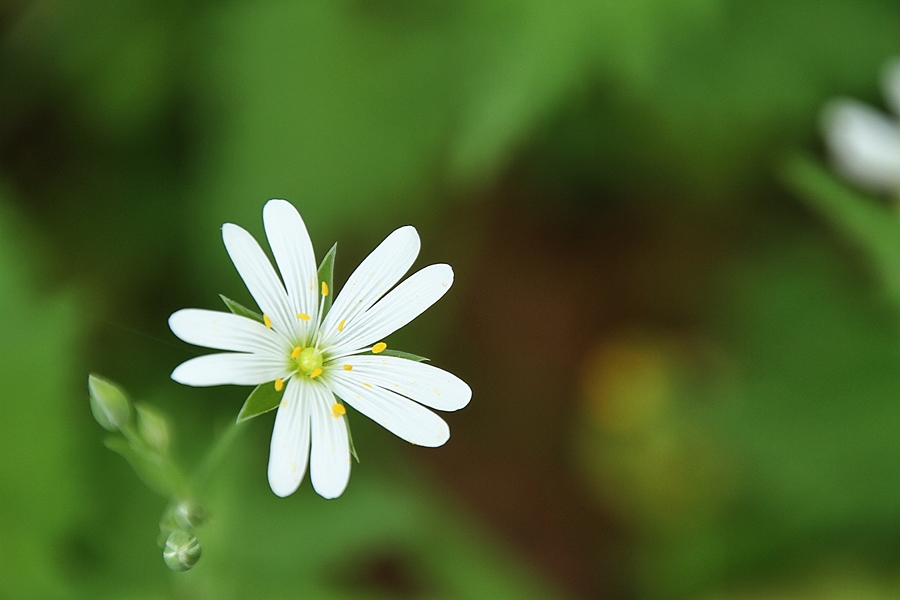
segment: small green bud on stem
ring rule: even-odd
[[[141,438],[148,446],[161,454],[165,454],[168,450],[171,438],[170,433],[170,428],[167,419],[161,413],[149,406],[144,404],[136,404],[137,419],[138,431]]]
[[[177,504],[173,512],[173,516],[177,525],[185,529],[190,529],[198,527],[205,522],[207,515],[203,508],[195,502],[190,500],[183,500]]]
[[[183,572],[192,568],[199,561],[201,554],[201,547],[196,537],[183,530],[176,530],[171,533],[166,540],[163,552],[163,557],[166,564],[171,570],[178,572]]]
[[[113,383],[96,375],[90,374],[88,384],[91,410],[96,421],[105,429],[109,431],[119,431],[128,424],[131,414],[131,406],[123,391]]]

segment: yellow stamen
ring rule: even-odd
[[[352,365],[348,364],[343,365],[343,369],[347,371],[351,371],[353,369]]]
[[[370,388],[373,386],[369,383],[363,383],[364,386],[368,388]]]
[[[380,342],[375,344],[372,348],[372,352],[375,354],[381,353],[382,352],[387,348],[387,344],[383,342]]]
[[[299,319],[303,321],[307,321],[310,320],[310,316],[308,314],[304,313],[297,313],[296,315]]]
[[[312,380],[322,374],[323,370],[320,368],[316,368],[310,374],[309,376]]]
[[[301,353],[303,349],[303,348],[298,346],[294,348],[290,356],[291,356],[292,359],[296,359]]]
[[[335,403],[332,407],[332,413],[333,417],[338,418],[338,417],[346,414],[346,410],[344,406],[339,403]]]
[[[274,382],[274,387],[277,392],[281,392],[284,388],[284,382],[282,378],[277,378]]]
[[[346,322],[346,320],[341,320],[338,325],[338,331],[341,332],[342,332]]]
[[[329,288],[326,282],[322,281],[321,286],[321,290],[322,296],[327,297],[329,294]]]
[[[269,316],[264,314],[263,317],[264,323],[266,327],[271,329],[272,327],[272,322]]]

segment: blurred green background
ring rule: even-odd
[[[900,288],[900,218],[886,201],[858,196],[828,175],[818,131],[818,110],[833,95],[851,95],[882,106],[878,68],[900,49],[900,4],[883,0],[557,0],[335,0],[327,1],[7,0],[0,5],[0,357],[0,598],[19,599],[525,599],[874,600],[900,597]],[[262,204],[271,197],[291,199],[306,219],[319,257],[338,239],[336,284],[394,227],[411,223],[422,233],[420,265],[448,261],[456,271],[455,287],[441,302],[390,340],[391,346],[426,356],[471,384],[475,396],[467,409],[447,416],[453,437],[442,449],[415,449],[361,418],[353,422],[360,459],[342,498],[325,502],[307,482],[288,500],[273,496],[264,477],[272,414],[251,421],[209,488],[211,522],[200,531],[205,556],[193,571],[177,575],[164,568],[155,536],[165,501],[144,488],[125,461],[108,450],[87,405],[86,374],[98,371],[172,416],[178,457],[191,466],[237,413],[249,389],[187,389],[167,379],[172,368],[199,352],[173,338],[165,319],[182,306],[221,309],[217,293],[253,304],[220,243],[220,224],[233,221],[262,237]]]

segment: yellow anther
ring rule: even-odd
[[[272,327],[272,322],[269,316],[264,314],[263,317],[264,323],[266,327],[271,329]]]
[[[364,386],[368,388],[370,388],[373,386],[369,383],[363,383]]]
[[[291,354],[291,359],[296,359],[301,353],[303,349],[303,348],[298,346],[293,349],[293,350]]]
[[[277,392],[281,392],[284,388],[284,382],[282,378],[277,378],[274,382],[274,387]]]
[[[353,369],[352,365],[348,364],[343,365],[343,369],[347,371],[351,371]]]
[[[322,296],[326,296],[326,298],[329,294],[329,288],[326,282],[322,280],[321,286],[321,290]]]
[[[344,406],[339,403],[335,403],[332,407],[332,413],[333,417],[337,418],[341,416],[346,414],[346,410]]]
[[[312,380],[322,374],[323,370],[320,368],[316,368],[310,374],[309,376]]]
[[[380,342],[375,344],[372,348],[372,352],[375,354],[381,353],[382,352],[387,348],[387,344],[383,342]]]
[[[341,332],[343,331],[346,321],[347,320],[341,320],[338,325],[338,331]]]
[[[297,313],[296,315],[299,319],[303,321],[306,321],[310,320],[310,315],[309,315],[305,313]]]

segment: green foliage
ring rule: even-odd
[[[77,406],[87,407],[87,402],[79,401],[77,352],[84,329],[78,322],[75,297],[57,290],[50,293],[40,293],[40,246],[34,233],[14,212],[5,191],[0,191],[0,356],[0,379],[4,387],[2,430],[0,437],[0,495],[3,507],[0,518],[3,543],[0,549],[0,597],[32,599],[69,597],[65,574],[59,559],[63,540],[76,520],[85,516],[87,495],[81,474],[84,458],[78,447],[79,431],[90,420],[78,419]]]
[[[895,305],[887,302],[858,271],[859,262],[844,257],[842,245],[829,240],[827,231],[816,231],[783,216],[758,223],[733,250],[734,255],[713,286],[717,293],[699,318],[709,348],[700,353],[679,351],[679,344],[700,343],[671,337],[637,344],[632,351],[644,361],[638,370],[618,369],[615,403],[607,394],[602,419],[587,419],[580,426],[579,453],[606,504],[641,532],[640,583],[646,598],[690,598],[743,581],[762,579],[774,571],[794,573],[834,560],[879,561],[891,545],[889,532],[900,523],[900,508],[895,501],[900,493],[900,441],[889,424],[900,422],[900,353]]]
[[[889,541],[881,534],[900,523],[900,511],[894,499],[900,494],[900,481],[894,475],[900,467],[900,440],[884,425],[900,420],[900,372],[896,369],[900,356],[896,342],[900,330],[891,309],[841,253],[825,236],[795,232],[793,239],[766,243],[769,250],[739,262],[717,317],[723,330],[721,336],[741,359],[740,386],[735,395],[723,399],[712,417],[723,440],[732,445],[745,481],[736,506],[753,506],[752,515],[735,510],[720,530],[698,536],[693,547],[699,557],[720,549],[731,570],[750,563],[766,569],[781,560],[787,564],[850,551],[876,561]],[[691,555],[682,548],[678,559],[670,548],[669,560],[684,561]],[[715,560],[701,568],[714,569]]]
[[[796,157],[786,162],[783,172],[787,183],[815,210],[823,215],[843,235],[855,246],[864,252],[878,277],[882,280],[887,296],[900,307],[900,222],[895,211],[875,199],[847,187],[811,159]]]
[[[769,177],[782,152],[817,136],[818,112],[825,101],[838,94],[877,98],[877,74],[885,58],[900,52],[896,31],[900,30],[900,9],[875,1],[858,2],[801,0],[785,2],[767,0],[760,2],[724,2],[695,28],[682,28],[667,41],[665,36],[656,42],[664,47],[645,70],[628,72],[619,80],[601,79],[574,92],[562,103],[556,120],[546,126],[546,139],[533,150],[535,167],[557,178],[561,172],[582,180],[599,181],[609,188],[643,192],[650,203],[668,202],[673,192],[700,203],[740,203]]]
[[[208,212],[211,221],[230,219],[250,223],[258,216],[256,206],[245,199],[274,195],[296,199],[305,219],[323,236],[340,226],[390,223],[431,185],[432,174],[452,185],[481,181],[503,169],[515,149],[525,142],[566,94],[579,89],[599,68],[616,73],[646,72],[678,26],[692,30],[717,11],[713,0],[683,0],[675,4],[654,0],[623,3],[568,0],[551,4],[532,0],[457,3],[451,7],[435,2],[419,3],[374,1],[351,3],[318,2],[291,4],[266,1],[228,5],[212,13],[205,28],[210,40],[199,53],[203,76],[197,88],[218,99],[217,134],[204,149],[211,158],[200,177],[204,195],[218,199]]]

